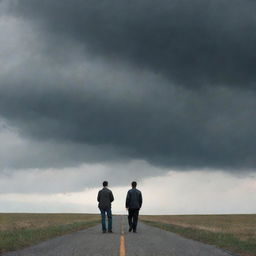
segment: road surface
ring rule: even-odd
[[[113,216],[113,233],[102,234],[100,225],[81,231],[59,237],[46,241],[34,246],[29,247],[19,251],[4,254],[4,256],[104,256],[102,255],[109,256],[230,256],[231,254],[214,246],[208,245],[188,239],[180,237],[180,236],[167,231],[152,227],[139,222],[137,233],[128,233],[127,220],[125,216]]]

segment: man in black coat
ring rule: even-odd
[[[137,224],[138,219],[139,211],[142,205],[142,193],[136,187],[138,182],[134,181],[130,184],[132,185],[132,189],[131,189],[127,192],[126,203],[126,207],[128,211],[128,215],[129,231],[130,233],[133,229],[134,234],[136,232]]]
[[[102,189],[98,192],[97,201],[99,202],[98,206],[100,210],[101,214],[102,230],[103,233],[106,233],[107,228],[106,227],[106,215],[107,213],[108,221],[108,232],[111,233],[112,233],[112,219],[111,204],[114,200],[113,194],[111,190],[107,187],[109,182],[105,181],[103,183],[103,189]]]

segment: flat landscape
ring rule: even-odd
[[[205,243],[212,244],[239,254],[245,256],[249,256],[256,255],[256,214],[245,214],[243,215],[161,215],[141,216],[141,220],[148,224],[179,234],[185,237],[200,241]]]
[[[17,213],[0,213],[0,253],[7,251],[19,249],[54,237],[87,228],[99,223],[99,215],[93,214],[39,214]]]
[[[57,245],[69,252],[65,246],[74,242],[73,246],[79,253],[74,255],[83,255],[85,250],[92,253],[97,253],[98,247],[102,243],[102,251],[105,247],[115,255],[118,250],[118,240],[122,232],[119,230],[124,230],[127,255],[157,255],[156,252],[162,252],[162,255],[169,255],[168,252],[172,251],[173,255],[185,255],[190,252],[190,247],[195,249],[192,255],[199,255],[198,253],[206,250],[209,255],[227,255],[222,251],[215,252],[213,247],[205,247],[199,244],[192,244],[193,240],[212,245],[242,256],[251,256],[256,255],[256,214],[248,215],[146,215],[140,216],[140,221],[143,221],[147,225],[139,224],[139,235],[136,239],[128,235],[127,217],[113,216],[114,228],[114,232],[115,236],[104,237],[111,240],[114,247],[109,248],[106,244],[106,240],[101,235],[100,219],[99,214],[37,214],[15,213],[2,213],[0,216],[0,253],[19,250],[23,248],[28,247],[24,252],[20,252],[16,255],[26,255],[28,252],[32,255],[42,255],[38,252],[48,255],[54,255],[54,249]],[[74,235],[55,240],[51,239],[64,235],[74,233]],[[190,240],[181,240],[176,236],[171,233],[175,233],[189,239]],[[162,229],[165,233],[161,233],[155,229],[150,229],[149,225]],[[86,230],[94,225],[98,225],[94,229]],[[41,244],[48,239],[49,243]],[[29,249],[31,245],[39,244]],[[81,230],[85,230],[81,233],[76,232]],[[78,242],[80,239],[84,246]]]
[[[145,224],[140,222],[137,229],[137,233],[129,232],[128,229],[127,216],[113,216],[113,233],[102,233],[100,224],[90,228],[76,232],[60,236],[23,249],[2,254],[5,256],[88,256],[101,256],[105,255],[110,256],[228,256],[233,255],[228,252],[211,245],[207,245],[203,243],[195,241],[191,239],[187,239],[173,233],[154,227]]]

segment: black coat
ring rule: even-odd
[[[142,195],[141,191],[137,190],[139,189],[133,188],[131,189],[127,192],[126,203],[126,208],[133,209],[140,209],[142,205]]]
[[[107,188],[104,188],[98,192],[97,201],[99,202],[98,206],[100,209],[104,209],[105,210],[111,208],[111,202],[114,201],[114,198],[111,190]]]

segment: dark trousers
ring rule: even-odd
[[[128,216],[128,220],[129,226],[132,230],[133,228],[133,231],[136,231],[138,219],[139,211],[139,209],[129,209],[128,212],[129,212]]]

